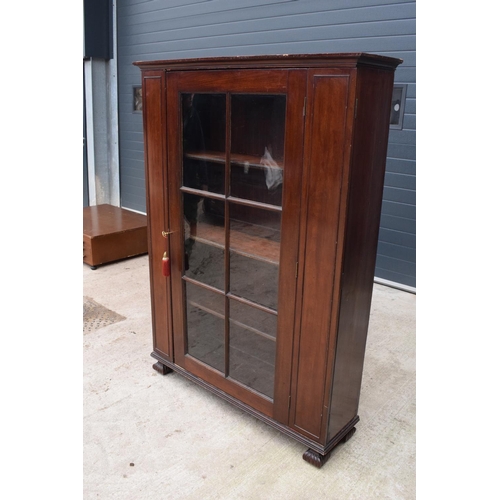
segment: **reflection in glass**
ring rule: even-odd
[[[280,242],[281,232],[280,233],[281,212],[277,212],[230,203],[230,292],[244,298],[273,309],[277,311]]]
[[[238,94],[231,97],[231,196],[280,206],[282,201],[284,140],[286,101],[285,95],[242,95]]]
[[[217,214],[211,213],[209,204],[206,198],[188,193],[183,193],[184,219],[184,263],[185,275],[202,283],[224,290],[224,218]]]
[[[267,262],[258,260],[240,255],[234,252],[230,252],[231,293],[277,311],[278,295],[278,266]]]
[[[182,94],[183,126],[183,186],[223,194],[224,190],[225,168],[225,107],[226,99],[224,94],[191,94]]]
[[[256,309],[231,299],[230,304],[230,354],[229,373],[230,377],[271,398],[273,397],[276,344],[275,340],[277,316]]]
[[[224,296],[189,283],[185,282],[186,300],[188,354],[213,367],[224,373],[225,354],[224,345],[224,333],[225,329],[224,322]]]
[[[269,190],[266,186],[266,173],[262,166],[256,165],[252,167],[245,165],[238,164],[231,162],[231,196],[240,198],[278,206],[282,206],[282,179],[281,175],[279,177],[279,184],[275,187]],[[278,169],[279,174],[282,173],[282,169]]]

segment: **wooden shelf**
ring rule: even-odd
[[[242,328],[250,331],[254,333],[273,342],[276,342],[276,338],[269,334],[261,331],[257,329],[243,323],[239,321],[229,318],[230,323],[231,323]],[[192,306],[219,318],[224,320],[224,315],[212,309],[197,302],[191,300],[187,302]]]
[[[259,260],[275,265],[279,264],[280,243],[262,237],[251,235],[235,230],[231,229],[230,234],[230,250],[238,254],[251,258]],[[223,249],[225,248],[225,234],[224,227],[211,225],[199,221],[197,228],[197,235],[193,239],[197,241]],[[258,231],[259,227],[253,226]]]
[[[247,165],[254,168],[264,169],[266,166],[261,164],[261,157],[252,155],[231,153],[230,158],[231,165],[232,164],[245,167]],[[205,152],[187,152],[184,156],[189,159],[202,160],[215,163],[225,164],[226,157],[224,152],[203,151]],[[277,168],[283,169],[283,160],[275,160]]]

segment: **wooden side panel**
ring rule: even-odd
[[[307,205],[301,224],[308,223],[302,237],[305,247],[301,255],[302,295],[300,328],[295,346],[290,426],[314,439],[320,440],[327,364],[327,357],[333,295],[333,287],[337,244],[342,177],[346,154],[345,150],[349,77],[345,74],[325,74],[310,74],[308,85],[309,106],[305,147],[307,179]]]
[[[328,430],[328,440],[332,439],[349,421],[357,415],[365,349],[372,294],[387,148],[393,79],[394,73],[386,70],[359,68],[357,78],[357,117],[355,121],[348,207],[342,273],[342,279],[335,363]]]
[[[167,359],[172,360],[172,343],[170,337],[171,328],[169,323],[170,311],[170,302],[169,283],[167,278],[163,277],[161,265],[163,253],[167,250],[166,241],[161,235],[162,231],[167,229],[166,169],[165,120],[165,77],[163,71],[144,71],[143,76],[143,105],[147,204],[148,226],[148,243],[150,263],[150,275],[152,306],[153,340],[154,349]]]

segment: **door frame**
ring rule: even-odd
[[[166,91],[167,115],[167,169],[169,206],[167,210],[169,225],[173,326],[174,363],[264,414],[282,423],[287,424],[290,399],[290,388],[297,274],[299,243],[303,144],[304,134],[304,107],[307,83],[307,74],[305,70],[278,69],[274,70],[259,70],[250,69],[234,71],[210,71],[198,72],[184,71],[167,73]],[[226,139],[229,136],[230,122],[229,96],[233,93],[256,94],[285,94],[287,99],[285,125],[284,180],[282,210],[278,305],[278,322],[276,346],[274,400],[270,399],[186,354],[187,346],[184,284],[182,279],[184,255],[184,227],[181,190],[182,178],[182,137],[177,131],[182,130],[181,93],[226,93]],[[230,142],[226,140],[226,169],[228,169]]]

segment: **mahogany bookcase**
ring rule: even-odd
[[[305,460],[320,468],[336,445],[349,439],[355,432],[372,293],[386,160],[394,71],[402,60],[364,53],[262,56],[136,62],[142,73],[144,135],[153,337],[154,368],[161,373],[177,372],[306,445]]]

